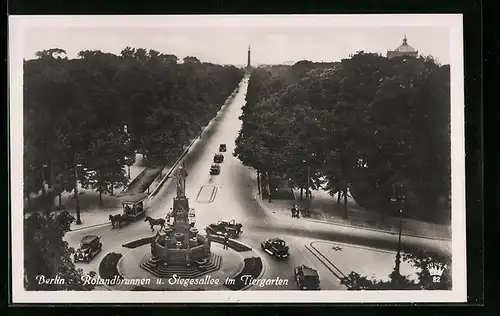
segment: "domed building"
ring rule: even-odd
[[[388,50],[387,53],[387,58],[391,58],[401,56],[405,56],[418,57],[418,50],[409,45],[408,46],[406,35],[405,35],[403,39],[403,41],[401,45],[394,50]]]

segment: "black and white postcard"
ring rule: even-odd
[[[13,303],[265,303],[466,302],[466,274],[463,30],[461,15],[358,15],[64,16],[9,16],[12,287]]]

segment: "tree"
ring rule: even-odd
[[[82,280],[83,273],[81,269],[76,269],[71,257],[74,249],[69,247],[66,241],[63,240],[64,234],[70,230],[70,224],[74,219],[67,212],[63,212],[56,216],[54,213],[43,213],[45,214],[34,213],[24,220],[24,252],[25,286],[26,290],[58,291],[65,290],[86,291],[91,290],[95,287],[90,284],[85,284]],[[39,284],[42,277],[46,279],[63,278],[64,284]]]
[[[76,190],[76,180],[81,180],[85,187],[98,189],[101,193],[112,193],[114,187],[126,183],[123,172],[124,165],[131,166],[134,162],[136,152],[146,154],[145,162],[151,165],[162,166],[172,163],[181,148],[212,119],[244,75],[243,71],[232,66],[223,66],[201,62],[195,57],[186,57],[187,64],[177,64],[177,56],[143,48],[125,47],[119,56],[97,50],[82,50],[76,59],[54,57],[65,52],[59,48],[38,52],[40,58],[24,61],[24,125],[25,155],[24,160],[25,196],[41,190],[41,169],[46,164],[49,169],[48,181],[58,195],[65,191]],[[123,135],[123,126],[127,126],[127,135]]]
[[[449,196],[450,168],[449,66],[437,64],[432,58],[405,57],[388,59],[379,55],[360,51],[337,63],[315,63],[303,60],[290,67],[270,67],[254,70],[251,75],[242,116],[242,128],[236,142],[235,154],[244,164],[259,170],[268,169],[291,181],[296,186],[302,189],[309,183],[315,189],[321,184],[320,178],[326,178],[326,187],[330,194],[344,198],[344,216],[347,217],[347,199],[349,192],[360,206],[380,213],[382,219],[392,211],[390,202],[394,197],[394,187],[403,185],[405,216],[434,221],[449,217],[449,209],[441,209],[436,201]],[[307,179],[307,167],[312,178]]]
[[[200,62],[201,61],[197,58],[192,56],[188,56],[184,58],[183,57],[183,61],[185,64],[194,63],[199,64]]]
[[[66,55],[66,51],[62,49],[58,48],[54,48],[46,50],[38,51],[35,54],[36,57],[41,58],[52,58],[61,57],[61,55]]]
[[[124,186],[129,182],[122,167],[126,164],[127,148],[124,144],[126,141],[126,134],[122,131],[118,129],[95,135],[96,139],[86,152],[87,162],[84,166],[86,168],[82,182],[82,187],[95,189],[99,194],[100,205],[102,205],[102,193],[112,193],[113,188],[119,186]]]

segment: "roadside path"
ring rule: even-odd
[[[364,210],[355,204],[353,200],[349,198],[348,205],[348,219],[343,219],[344,204],[337,204],[337,197],[332,197],[322,190],[313,190],[310,211],[310,218],[301,217],[299,220],[315,221],[320,222],[343,226],[348,226],[392,233],[396,235],[399,231],[399,218],[391,217],[387,217],[384,223],[381,222],[378,214]],[[451,225],[442,225],[410,219],[402,218],[402,233],[405,235],[431,239],[451,240]],[[299,201],[300,192],[293,190],[296,200],[274,200],[270,203],[259,195],[257,198],[261,206],[267,211],[277,215],[291,217],[291,208],[295,203],[304,208],[306,201]]]

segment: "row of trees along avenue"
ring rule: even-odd
[[[142,153],[148,166],[163,166],[178,155],[183,146],[212,119],[244,75],[243,70],[230,66],[223,66],[201,62],[195,57],[186,57],[181,64],[175,55],[161,53],[153,50],[126,48],[118,55],[98,51],[81,51],[76,59],[67,58],[63,49],[51,49],[38,52],[36,59],[24,60],[24,193],[30,207],[29,194],[48,190],[42,183],[48,183],[49,193],[60,194],[65,191],[75,191],[77,177],[83,187],[95,189],[101,193],[112,193],[113,188],[121,187],[128,182],[123,166],[134,164],[136,153]],[[43,193],[50,198],[45,207],[51,207],[54,199]]]
[[[200,62],[196,57],[186,57],[180,65],[176,56],[143,49],[133,49],[127,46],[119,56],[98,51],[81,51],[76,59],[67,59],[63,49],[53,49],[37,52],[38,59],[24,61],[24,194],[29,199],[30,193],[44,190],[44,197],[49,195],[43,182],[47,182],[51,192],[59,194],[65,190],[69,192],[74,191],[77,198],[76,179],[85,187],[95,189],[102,193],[112,192],[113,187],[124,185],[128,181],[123,167],[134,163],[136,153],[144,154],[148,166],[163,165],[177,156],[185,143],[197,134],[215,115],[243,77],[244,71],[231,66],[223,66]],[[45,212],[31,214],[24,222],[25,286],[27,290],[91,290],[93,286],[84,285],[81,278],[83,272],[75,267],[71,259],[72,250],[63,238],[74,218],[66,212],[57,214]],[[42,284],[36,278],[39,274],[49,278],[61,277],[66,280],[65,284]],[[49,212],[54,199],[50,198],[52,202],[45,203]]]
[[[313,190],[323,184],[332,195],[339,191],[345,202],[345,216],[348,217],[347,192],[351,194],[359,206],[381,213],[382,218],[400,208],[404,208],[404,216],[433,221],[445,221],[449,219],[448,198],[450,194],[451,175],[450,158],[450,65],[440,65],[431,57],[403,57],[388,59],[377,54],[358,52],[339,62],[326,64],[301,61],[292,66],[278,66],[255,69],[251,75],[242,116],[243,125],[236,142],[235,154],[244,164],[257,170],[258,174],[276,176],[286,179],[295,187],[306,189],[308,184]]]

